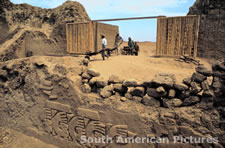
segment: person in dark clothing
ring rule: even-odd
[[[135,55],[138,56],[139,50],[139,44],[138,46],[137,42],[135,42]]]
[[[135,47],[135,45],[132,39],[129,37],[128,40],[128,46],[130,50],[129,53],[131,55],[133,55],[133,51]]]

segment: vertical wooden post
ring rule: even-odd
[[[93,22],[90,22],[90,35],[89,33],[90,39],[90,51],[94,52],[94,41],[93,37],[94,39],[93,28]]]
[[[161,21],[160,23],[160,18],[157,18],[157,33],[156,46],[156,54],[158,57],[160,53],[160,49],[161,41],[160,42],[161,35],[160,37],[161,31],[160,25]]]
[[[67,46],[67,53],[69,53],[69,39],[68,28],[68,24],[66,24],[66,34]]]
[[[197,21],[196,32],[196,36],[194,46],[194,58],[198,57],[197,56],[198,40],[199,36],[200,19],[200,15],[198,16],[197,17]]]

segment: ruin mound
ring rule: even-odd
[[[52,9],[43,9],[39,7],[35,7],[27,4],[12,4],[9,0],[1,1],[0,16],[1,23],[0,26],[0,30],[3,31],[0,36],[0,49],[3,54],[0,55],[4,57],[4,53],[5,54],[4,50],[11,50],[7,48],[13,48],[9,46],[15,44],[18,38],[22,38],[25,43],[27,40],[27,49],[35,55],[46,55],[50,53],[66,53],[66,35],[65,24],[71,22],[79,22],[86,21],[90,20],[90,19],[83,6],[79,2],[68,1],[64,3],[56,8]],[[25,36],[21,32],[25,30],[33,31],[33,35]],[[38,31],[42,34],[40,38],[35,37],[36,31]],[[14,49],[11,54],[15,54],[14,58],[17,57],[22,58],[15,53],[17,49]],[[26,55],[26,53],[20,53],[20,55]],[[49,44],[49,39],[51,41]],[[11,59],[10,57],[6,59]],[[28,46],[32,44],[32,46]]]

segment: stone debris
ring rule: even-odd
[[[192,77],[192,81],[194,81],[200,83],[206,80],[207,78],[207,77],[199,73],[193,73]]]
[[[109,84],[113,83],[114,84],[119,83],[123,83],[123,79],[122,81],[118,76],[114,75],[111,75],[109,78],[108,83],[109,81]]]
[[[107,85],[109,86],[106,86],[101,90],[100,95],[104,98],[108,98],[112,96],[113,94],[112,90],[113,92],[113,86],[111,85]]]
[[[196,67],[196,72],[208,77],[211,76],[212,76],[212,70],[207,69],[204,65],[199,65],[201,66]]]
[[[189,78],[188,76],[188,78],[183,79],[183,83],[189,86],[190,86],[192,81],[190,76]]]
[[[125,102],[127,101],[127,98],[126,97],[122,97],[121,96],[120,101]]]
[[[165,99],[161,100],[163,101],[163,106],[167,108],[181,107],[179,106],[181,106],[183,102],[179,99],[175,98],[171,99]]]
[[[152,81],[156,86],[162,86],[170,88],[172,88],[176,80],[175,81],[175,76],[172,74],[168,74],[163,73],[159,74],[155,75],[155,76]]]
[[[196,104],[200,102],[200,98],[197,96],[191,96],[191,97],[184,99],[183,104],[184,106],[188,106]]]
[[[117,76],[113,75],[110,76],[108,82],[102,78],[96,77],[91,78],[88,82],[91,88],[92,92],[96,92],[100,94],[103,98],[108,98],[116,93],[119,96],[136,102],[140,102],[147,106],[159,106],[169,108],[194,105],[200,103],[204,108],[212,106],[213,102],[208,103],[208,104],[201,100],[201,98],[214,98],[218,96],[223,96],[224,94],[223,87],[224,89],[224,79],[217,75],[213,76],[214,71],[220,71],[219,72],[223,71],[223,66],[216,65],[218,66],[214,66],[213,71],[209,70],[202,65],[196,66],[196,71],[191,77],[183,79],[183,83],[176,82],[175,76],[170,74],[157,74],[152,81],[145,81],[141,83],[134,79],[131,79],[123,81]],[[212,85],[209,84],[208,79],[212,77],[213,78]],[[219,102],[225,102],[220,99],[214,100],[218,103]],[[153,101],[153,104],[150,103],[149,100]]]
[[[82,86],[81,84],[81,89],[83,93],[90,93],[91,91],[91,87],[87,84],[83,84]]]
[[[92,76],[85,72],[82,74],[82,79],[86,79],[90,80],[92,77]]]
[[[132,100],[133,100],[133,96],[129,93],[126,93],[125,96],[127,99]]]
[[[138,86],[138,84],[137,80],[133,79],[128,79],[130,80],[126,80],[123,82],[123,86],[128,87],[134,87]]]
[[[143,87],[134,87],[136,88],[132,88],[130,91],[130,93],[132,96],[136,96],[143,97],[145,94],[145,88]]]
[[[104,88],[107,84],[107,81],[103,78],[99,78],[101,79],[97,79],[96,82],[96,86],[100,88]]]
[[[182,83],[175,83],[174,85],[175,89],[181,92],[184,91],[188,90],[189,88],[186,84]]]
[[[158,93],[156,89],[157,88],[148,88],[147,90],[147,94],[152,97],[157,98],[166,97],[167,93],[167,92],[162,93]]]
[[[147,95],[145,95],[141,101],[141,103],[147,106],[156,107],[160,107],[160,102],[154,98]]]
[[[174,89],[170,89],[168,94],[168,98],[171,99],[175,97],[176,95],[176,91]]]
[[[94,69],[89,69],[88,68],[87,73],[93,77],[97,77],[100,76],[100,73],[98,72]]]
[[[127,91],[129,89],[121,84],[113,84],[114,91],[119,92],[117,93],[125,94]]]
[[[161,86],[157,88],[156,87],[156,91],[161,94],[166,93],[165,89],[163,89],[165,88]]]

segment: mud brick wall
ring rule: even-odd
[[[212,58],[224,58],[225,56],[225,1],[223,0],[199,0],[195,2],[195,3],[190,9],[188,15],[199,15],[201,16],[200,27],[199,36],[198,51],[198,55],[199,57]]]
[[[93,25],[94,31],[94,35],[95,41],[94,39],[95,45],[95,49],[98,50],[102,48],[101,45],[101,35],[104,35],[106,37],[107,41],[107,48],[112,48],[114,47],[115,37],[116,35],[119,31],[119,27],[117,26],[112,25],[108,24],[100,23],[94,23]]]

